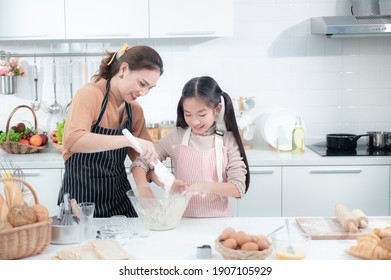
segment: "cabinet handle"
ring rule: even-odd
[[[128,37],[134,35],[131,33],[125,33],[109,34],[102,34],[96,33],[98,34],[85,34],[84,37]]]
[[[362,170],[360,169],[355,169],[339,170],[335,170],[329,169],[331,170],[310,170],[309,174],[358,174],[362,172]]]
[[[212,35],[216,33],[212,31],[196,31],[194,32],[166,32],[166,35],[178,36],[189,35],[193,35],[191,36],[198,35]]]
[[[26,177],[34,177],[42,175],[38,172],[25,172],[22,174]]]
[[[17,36],[19,35],[13,36],[0,36],[1,39],[14,38],[39,38],[48,37],[48,34],[38,34],[36,35],[21,35]]]
[[[250,169],[250,174],[273,174],[274,172],[274,170],[266,169]]]

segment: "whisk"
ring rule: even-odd
[[[1,176],[4,178],[8,178],[12,177],[12,173],[15,168],[12,161],[8,156],[4,155],[2,155],[1,157],[0,155],[0,160]]]

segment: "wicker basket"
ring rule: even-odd
[[[18,142],[10,141],[9,138],[9,128],[11,119],[17,110],[22,109],[20,108],[25,108],[29,109],[32,113],[34,118],[34,125],[36,130],[38,130],[37,120],[36,115],[33,109],[30,107],[26,105],[20,105],[15,108],[10,114],[6,125],[6,141],[2,143],[0,143],[0,148],[6,152],[13,154],[27,154],[41,151],[47,148],[48,146],[48,142],[46,145],[42,146],[36,146],[24,144],[22,144]]]
[[[6,260],[17,259],[35,255],[41,253],[47,248],[51,241],[51,227],[52,221],[50,218],[48,221],[36,222],[36,223],[5,230],[0,232],[0,259]],[[36,204],[40,204],[38,198],[32,186],[22,179],[16,178],[0,178],[0,182],[9,181],[14,181],[23,183],[31,192],[34,198]]]
[[[225,247],[223,245],[221,240],[217,239],[215,242],[215,249],[222,255],[224,259],[229,260],[262,260],[268,257],[272,252],[272,247],[270,246],[269,248],[262,251],[250,251],[236,250]]]
[[[59,144],[53,142],[52,144],[55,149],[61,154],[62,154],[63,150],[63,145],[59,145]]]

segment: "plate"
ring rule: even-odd
[[[277,150],[286,151],[291,151],[292,147],[292,132],[295,126],[296,119],[298,115],[297,113],[290,111],[286,109],[279,109],[263,113],[260,118],[260,132],[262,137],[265,141],[267,143]],[[305,125],[301,119],[302,126],[305,130]]]

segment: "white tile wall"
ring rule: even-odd
[[[165,65],[165,71],[156,88],[147,96],[138,101],[143,105],[147,121],[157,121],[176,118],[176,106],[183,84],[194,76],[205,75],[213,76],[224,90],[234,98],[241,96],[256,96],[256,109],[263,112],[271,108],[287,108],[300,114],[305,122],[308,138],[324,138],[326,133],[338,132],[361,133],[371,130],[391,130],[391,37],[347,38],[336,38],[330,39],[310,34],[310,17],[338,15],[348,15],[350,11],[350,0],[235,0],[235,37],[219,38],[164,39],[129,41],[130,44],[148,44],[157,49],[163,58]],[[30,71],[33,64],[32,58],[20,58],[26,69],[26,75],[18,80],[18,92],[10,96],[0,95],[0,129],[4,129],[10,111],[20,103],[29,104],[34,97],[33,82]],[[36,58],[40,68],[39,85],[40,97],[43,102],[42,109],[37,112],[39,123],[43,129],[51,130],[62,117],[45,113],[45,108],[53,102],[53,86],[51,82],[51,68],[52,58]],[[35,52],[68,51],[70,45],[46,42],[32,43],[8,43],[0,42],[0,49],[17,53]],[[55,58],[58,65],[58,93],[61,104],[65,106],[70,99],[68,69],[69,58]],[[114,50],[123,42],[114,41],[91,43],[71,43],[71,50],[75,52]],[[83,82],[83,68],[84,58],[73,58],[74,70],[73,85],[76,90]],[[96,71],[100,61],[100,57],[87,57],[91,76]],[[382,0],[381,5],[381,14],[391,14],[391,0]],[[14,119],[31,119],[29,112],[20,112]],[[258,132],[253,142],[262,141]]]

